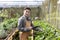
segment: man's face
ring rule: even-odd
[[[30,10],[26,9],[25,11],[24,9],[24,15],[28,17],[30,16]]]

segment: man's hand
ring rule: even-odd
[[[32,27],[28,27],[28,29],[32,29]]]

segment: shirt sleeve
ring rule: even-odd
[[[18,19],[18,30],[23,30],[24,28],[23,26],[22,28],[23,20],[21,19],[22,18]]]

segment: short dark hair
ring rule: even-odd
[[[29,10],[31,11],[31,8],[27,7],[25,7],[24,10],[28,9]]]

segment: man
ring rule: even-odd
[[[20,40],[28,40],[28,36],[31,35],[33,35],[33,30],[32,29],[33,27],[32,22],[30,18],[30,16],[31,12],[30,14],[31,10],[29,7],[26,7],[25,9],[24,7],[23,16],[20,17],[18,21],[18,30],[20,31],[19,34]]]

